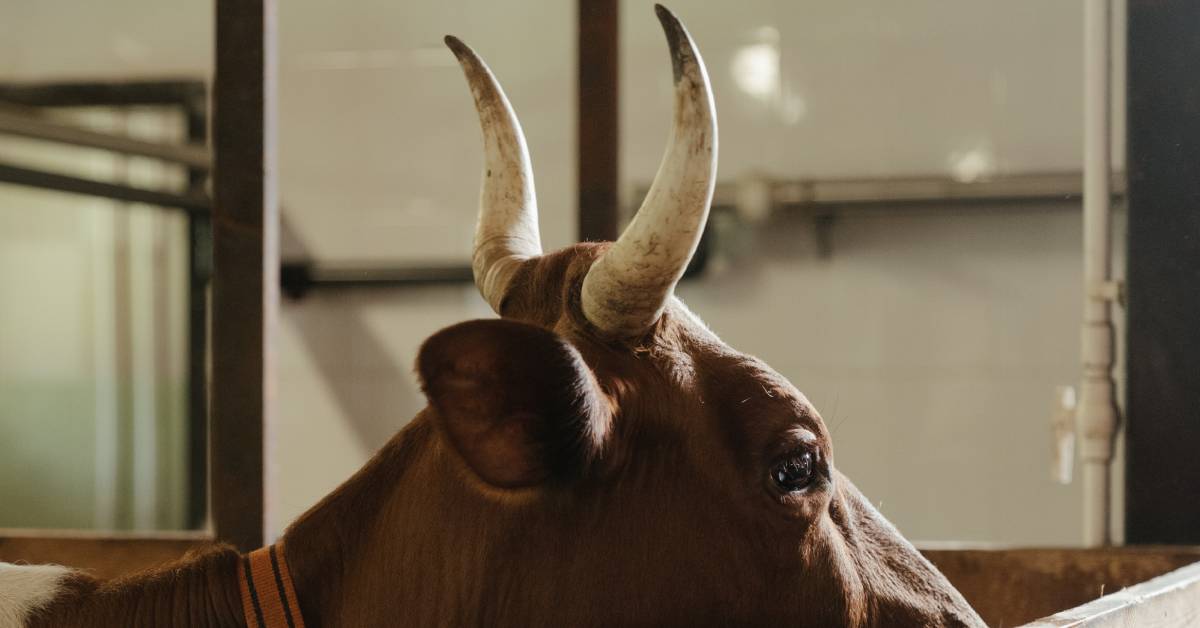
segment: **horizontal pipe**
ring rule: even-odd
[[[196,169],[209,170],[211,163],[210,151],[202,146],[182,144],[166,144],[142,141],[131,138],[93,131],[75,126],[48,121],[38,116],[19,113],[7,108],[0,108],[0,133],[75,146],[100,149],[129,155],[146,157],[183,165]]]
[[[312,280],[318,284],[345,284],[432,283],[465,282],[473,280],[470,265],[464,265],[393,267],[325,267],[317,266],[312,269]]]
[[[114,107],[137,106],[168,106],[198,104],[202,107],[206,104],[207,94],[206,83],[202,80],[164,80],[159,79],[104,82],[24,82],[0,83],[0,101],[22,105],[40,107]]]
[[[765,186],[766,199],[773,207],[780,208],[838,205],[861,206],[891,204],[904,205],[1018,201],[1022,202],[1078,200],[1082,197],[1083,177],[1081,172],[1044,172],[996,176],[973,181],[962,181],[946,176],[810,179],[749,178],[743,181],[725,181],[717,184],[713,202],[714,206],[736,206],[741,192],[745,185]],[[1124,173],[1114,173],[1111,183],[1113,197],[1122,197],[1125,189]]]
[[[4,163],[0,163],[0,183],[7,183],[43,189],[104,198],[131,203],[140,203],[182,210],[192,213],[209,213],[211,204],[208,198],[197,195],[183,195],[131,187],[72,176],[45,172]]]
[[[474,281],[472,268],[469,263],[453,265],[393,266],[366,265],[360,266],[345,265],[325,266],[309,261],[284,261],[280,270],[280,284],[284,293],[294,298],[300,298],[313,289],[320,288],[373,288],[452,284],[470,284]]]

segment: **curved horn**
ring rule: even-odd
[[[704,64],[687,30],[671,12],[657,4],[656,12],[664,28],[672,56],[675,88],[674,123],[666,152],[654,181],[640,209],[619,239],[589,270],[582,287],[582,307],[586,318],[604,333],[614,336],[629,337],[644,332],[657,321],[696,248],[703,231],[712,197],[716,170],[717,130],[713,98]]]
[[[475,282],[483,297],[497,313],[513,274],[521,262],[542,253],[538,224],[536,201],[532,168],[523,133],[516,115],[494,75],[472,49],[453,36],[446,36],[445,41],[460,63],[472,92],[482,128],[485,157],[478,218],[472,261]]]

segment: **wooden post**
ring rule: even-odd
[[[579,216],[577,237],[582,241],[612,241],[618,237],[618,43],[619,37],[618,0],[578,0],[578,118],[577,123]]]
[[[1198,616],[1197,600],[1200,596],[1200,563],[1194,563],[1153,579],[1127,588],[1121,589],[1088,603],[1024,625],[1027,628],[1068,628],[1134,626],[1183,626],[1194,625]]]
[[[274,54],[274,0],[217,0],[213,135],[214,157],[212,348],[210,478],[213,498],[211,514],[216,537],[245,551],[262,545],[264,534],[264,428],[271,410],[271,344],[278,298],[277,259],[278,224],[274,156]]]

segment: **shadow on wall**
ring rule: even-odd
[[[400,367],[386,350],[384,342],[369,328],[360,307],[344,305],[345,300],[324,299],[315,294],[308,303],[290,310],[288,320],[294,326],[322,381],[326,383],[339,411],[364,451],[373,452],[389,440],[412,416],[403,414],[408,408],[424,406],[423,399],[413,380],[412,368]]]
[[[336,291],[328,295],[310,294],[303,305],[288,309],[288,320],[293,325],[322,381],[326,383],[340,412],[362,449],[371,453],[388,441],[411,416],[403,413],[408,409],[425,405],[413,378],[411,365],[400,366],[386,348],[386,343],[371,330],[363,313],[360,300],[343,291]],[[308,250],[286,218],[281,216],[281,238],[289,255],[306,258]]]

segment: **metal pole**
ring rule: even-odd
[[[1080,451],[1083,468],[1084,509],[1083,535],[1086,546],[1101,546],[1111,544],[1110,517],[1111,477],[1110,471],[1118,414],[1112,370],[1114,359],[1114,331],[1111,319],[1111,302],[1118,292],[1110,279],[1111,244],[1110,207],[1110,7],[1109,0],[1085,0],[1084,59],[1084,282],[1083,322],[1081,339],[1083,372],[1078,419],[1081,436]]]
[[[95,148],[129,155],[153,158],[207,171],[210,165],[210,153],[204,146],[168,144],[149,142],[97,132],[69,125],[51,122],[34,115],[15,112],[9,108],[0,108],[0,133],[14,135],[31,139],[61,143],[76,146]]]
[[[582,241],[613,241],[618,237],[618,149],[619,142],[618,99],[619,20],[617,0],[578,0],[577,5],[578,17],[578,84],[577,88],[578,108],[577,133],[579,206],[578,239]]]
[[[212,229],[209,215],[192,213],[188,215],[188,386],[188,504],[186,528],[202,528],[207,514],[208,458],[208,331],[208,293],[212,272]],[[188,143],[201,144],[207,142],[208,128],[207,98],[192,98],[185,100],[182,108],[185,114],[187,130]],[[188,168],[188,193],[203,193],[208,177],[208,169]]]
[[[248,552],[264,543],[265,431],[272,405],[272,340],[278,297],[278,210],[275,182],[275,0],[216,0],[216,57],[213,105],[214,197],[212,218],[213,260],[211,327],[210,466],[211,515],[217,538]]]
[[[140,203],[183,210],[189,213],[208,213],[210,204],[209,199],[200,195],[182,195],[173,193],[148,190],[65,175],[46,172],[0,162],[0,183],[8,183],[49,190],[104,198],[129,203]]]

